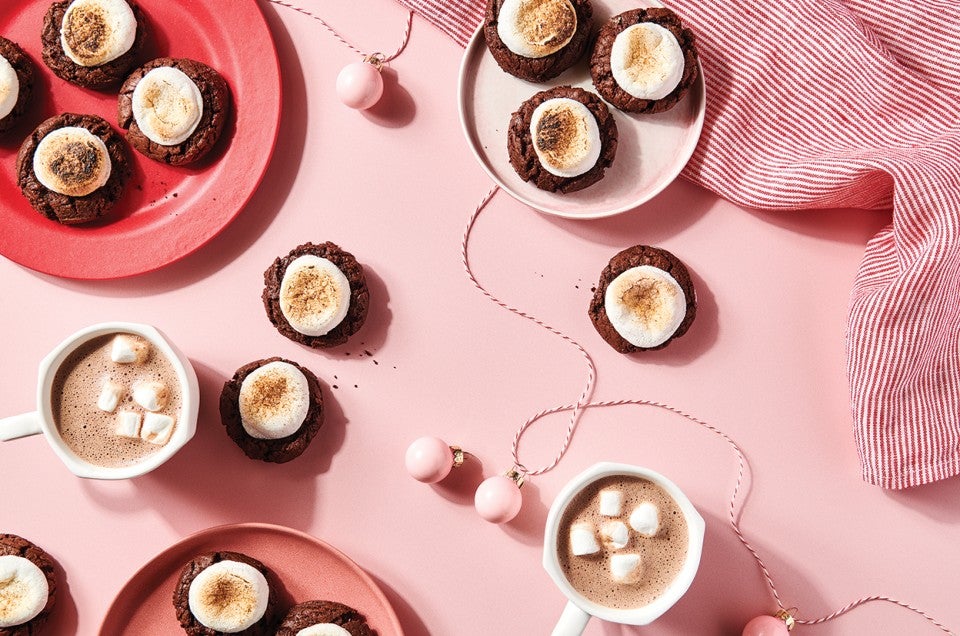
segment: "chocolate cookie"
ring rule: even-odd
[[[307,369],[291,361],[278,357],[274,357],[253,362],[239,368],[231,379],[224,384],[220,398],[221,421],[230,437],[248,457],[268,462],[284,463],[301,455],[310,443],[323,423],[324,413],[321,389],[316,376]],[[274,362],[282,362],[293,366],[305,376],[309,390],[309,406],[302,422],[294,433],[278,438],[270,439],[254,437],[246,430],[241,413],[241,388],[245,379],[254,371]],[[282,392],[288,387],[285,379],[281,378],[279,388],[276,382],[261,393],[262,401],[267,402],[266,407],[275,411],[283,397]]]
[[[658,113],[671,109],[683,98],[698,77],[698,54],[693,33],[690,29],[684,28],[680,19],[673,11],[665,8],[633,9],[612,17],[602,26],[591,53],[590,66],[593,83],[600,95],[609,103],[621,110],[633,113]],[[647,99],[639,98],[626,91],[616,80],[611,65],[611,53],[617,36],[630,27],[641,23],[652,23],[669,31],[675,38],[683,57],[683,68],[678,84],[670,93],[657,99]]]
[[[294,341],[315,348],[327,348],[341,345],[363,325],[369,309],[369,294],[362,267],[352,255],[330,241],[320,244],[307,243],[297,247],[284,257],[278,257],[264,273],[264,287],[262,298],[269,319],[281,334]],[[328,260],[338,269],[349,284],[349,306],[341,321],[323,335],[309,335],[294,328],[282,309],[281,294],[284,278],[291,263],[304,256],[313,256]],[[298,302],[295,309],[297,317],[307,319],[312,311],[325,311],[329,309],[323,297],[329,290],[329,280],[306,280],[309,289],[300,290],[295,295]]]
[[[173,165],[183,165],[197,161],[212,149],[223,131],[230,109],[230,91],[224,78],[215,70],[203,63],[188,59],[160,58],[151,61],[133,71],[121,87],[118,103],[118,117],[120,127],[127,130],[126,139],[137,151],[154,160]],[[149,71],[162,67],[169,67],[179,70],[189,78],[199,91],[202,101],[202,113],[194,131],[180,143],[159,143],[149,137],[141,128],[134,114],[133,99],[137,85]]]
[[[323,625],[330,624],[338,626],[347,631],[352,636],[374,636],[375,632],[369,627],[364,618],[357,610],[338,602],[319,600],[313,600],[297,604],[290,609],[277,631],[275,636],[297,636],[299,631],[315,625]]]
[[[551,41],[559,43],[569,38],[567,43],[553,52],[540,57],[526,56],[510,49],[501,37],[499,30],[501,11],[508,2],[516,3],[520,0],[488,0],[483,29],[484,38],[492,56],[504,71],[519,78],[533,82],[544,82],[555,77],[575,64],[583,55],[589,42],[592,23],[593,10],[589,0],[533,0],[535,6],[528,5],[518,11],[514,25],[517,30],[529,32],[525,40],[536,40],[542,47],[545,28],[552,31],[545,44],[552,50]]]
[[[19,536],[12,534],[0,534],[0,556],[14,556],[26,559],[40,569],[46,580],[47,586],[47,598],[46,603],[43,607],[33,618],[21,623],[5,627],[0,624],[0,636],[32,636],[41,632],[55,605],[57,592],[57,581],[55,577],[53,561],[45,551],[31,542]],[[14,605],[18,599],[5,597],[0,586],[0,622],[7,623],[17,609]],[[4,579],[1,583],[10,583]]]
[[[4,58],[15,73],[19,85],[16,100],[9,112],[4,113],[0,112],[0,133],[10,129],[19,121],[26,111],[32,93],[34,81],[34,70],[32,61],[17,44],[0,36],[0,57]],[[6,93],[0,89],[0,104],[7,99]]]
[[[671,341],[685,334],[696,317],[696,293],[688,271],[680,260],[668,251],[650,246],[638,245],[622,251],[613,257],[602,272],[589,307],[588,313],[594,326],[603,339],[620,353],[631,353],[636,351],[662,349]],[[639,315],[639,320],[652,330],[660,330],[662,343],[651,346],[639,346],[628,341],[612,323],[607,313],[606,300],[608,287],[623,273],[635,268],[645,266],[654,267],[666,282],[648,279],[634,284],[627,283],[619,300],[625,302],[630,310]],[[673,296],[676,289],[682,290],[682,298]]]
[[[605,171],[614,161],[618,144],[618,130],[613,115],[598,96],[582,89],[569,86],[560,86],[536,94],[522,104],[512,115],[509,123],[507,144],[510,161],[514,169],[523,180],[531,182],[543,191],[569,193],[586,188],[602,179]],[[543,116],[538,124],[537,139],[532,136],[531,123],[534,112],[543,102],[555,98],[568,98],[579,102],[587,108],[596,121],[601,145],[598,159],[592,168],[581,174],[570,177],[559,176],[547,170],[538,156],[536,144],[543,148],[553,148],[564,143],[564,133],[558,123]]]
[[[272,636],[275,625],[278,599],[277,583],[269,569],[261,562],[242,553],[226,551],[219,551],[199,555],[187,563],[181,571],[180,576],[173,592],[173,603],[179,623],[185,632],[191,636],[218,636],[224,633],[210,628],[199,622],[192,612],[190,605],[190,587],[194,580],[205,570],[212,565],[225,561],[233,561],[248,565],[261,573],[266,578],[269,588],[269,594],[265,612],[261,618],[249,627],[241,631],[231,632],[243,636]],[[230,591],[223,586],[208,600],[214,604],[227,602]]]
[[[68,225],[81,224],[104,216],[122,195],[124,183],[130,172],[125,146],[122,139],[105,120],[94,115],[66,113],[44,121],[23,143],[17,157],[16,166],[18,185],[32,207],[49,219]],[[102,141],[106,148],[111,164],[109,177],[104,184],[92,192],[82,196],[73,196],[49,189],[38,178],[34,170],[34,155],[41,141],[51,132],[64,127],[84,128]],[[90,171],[101,167],[88,153],[65,158],[59,168],[63,171],[59,176],[67,180],[88,178]]]
[[[62,0],[52,4],[44,18],[42,37],[42,55],[44,63],[59,77],[67,81],[87,88],[102,89],[115,85],[122,81],[136,64],[144,46],[147,34],[145,18],[139,6],[132,0],[125,0],[131,9],[136,20],[136,30],[133,42],[129,49],[118,57],[98,65],[86,66],[79,64],[70,58],[64,50],[61,38],[61,31],[66,11],[72,1]],[[84,21],[83,25],[78,25],[74,44],[79,48],[96,47],[109,29],[105,29],[95,18]]]

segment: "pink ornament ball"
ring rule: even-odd
[[[379,101],[383,91],[383,80],[379,71],[373,64],[361,61],[349,64],[341,70],[336,81],[336,91],[339,98],[345,105],[353,109],[364,110],[372,107]]]
[[[513,519],[520,510],[522,503],[522,496],[516,481],[506,476],[501,475],[491,477],[482,482],[475,493],[475,507],[482,518],[491,523],[505,523]]]
[[[406,469],[413,478],[424,483],[432,484],[440,481],[450,473],[454,463],[453,451],[444,441],[436,437],[426,436],[418,439],[411,443],[406,452],[405,459]]]
[[[771,615],[763,615],[755,618],[748,622],[743,631],[741,636],[787,636],[789,631],[784,620]]]

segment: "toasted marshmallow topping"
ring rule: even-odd
[[[683,289],[669,273],[653,266],[645,265],[626,270],[608,285],[605,295],[605,309],[610,323],[623,338],[636,347],[645,348],[655,347],[667,341],[682,323],[686,313],[686,299]]]
[[[351,636],[350,632],[338,625],[330,623],[324,623],[320,624],[315,624],[298,631],[296,636]]]
[[[36,617],[43,609],[48,601],[49,589],[48,582],[42,570],[35,564],[26,558],[14,555],[2,555],[0,559],[0,628],[12,627],[24,624]]]
[[[118,58],[130,50],[135,41],[137,25],[136,17],[126,0],[74,0],[67,8],[61,26],[61,45],[67,57],[80,66],[90,67],[102,65]]]
[[[268,604],[269,590],[268,582],[262,573],[248,564],[229,560],[224,560],[211,565],[199,573],[190,585],[188,597],[190,610],[196,620],[209,629],[225,633],[236,633],[249,628],[261,619],[265,613]]]
[[[683,51],[675,36],[667,29],[655,23],[640,23],[629,27],[617,35],[612,46],[610,60],[612,74],[619,87],[637,99],[656,100],[666,97],[675,89],[682,79],[685,64]]]
[[[576,31],[577,25],[577,13],[569,0],[504,0],[497,18],[497,32],[501,40],[512,53],[529,58],[541,58],[557,52],[569,43]]]
[[[601,153],[601,143],[599,127],[593,113],[581,102],[568,98],[553,98],[543,102],[534,111],[531,118],[530,131],[536,154],[542,166],[550,173],[560,177],[575,177],[587,172],[594,167]]]
[[[295,433],[302,425],[307,415],[310,404],[310,391],[306,376],[296,367],[286,362],[274,361],[252,371],[242,382],[239,397],[239,407],[242,426],[250,436],[260,439],[279,439]]]
[[[76,197],[86,196],[104,185],[110,177],[112,165],[106,146],[101,139],[83,127],[63,127],[50,132],[39,143],[33,157],[33,167],[35,175],[42,185],[50,190],[64,195]]]
[[[19,98],[19,78],[15,70],[6,58],[0,55],[0,119],[4,118],[12,112]]]
[[[132,107],[134,118],[139,128],[148,139],[160,145],[171,146],[183,143],[194,133],[202,117],[203,111],[203,102],[200,90],[190,77],[178,69],[171,67],[158,67],[148,72],[137,84],[132,96]]]
[[[324,336],[341,323],[348,313],[351,293],[349,282],[343,272],[333,263],[327,259],[311,255],[303,255],[291,262],[284,272],[279,297],[280,310],[292,328],[298,332],[308,336]]]

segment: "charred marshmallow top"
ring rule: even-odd
[[[66,9],[61,26],[61,45],[67,57],[80,66],[88,67],[99,66],[119,58],[131,49],[135,41],[137,26],[136,16],[128,3],[124,0],[75,0]]]
[[[620,87],[635,98],[649,100],[658,100],[668,96],[679,84],[683,76],[685,66],[684,53],[674,34],[658,24],[645,22],[633,25],[618,34],[611,48],[610,63],[613,77]]]
[[[225,560],[213,564],[201,571],[191,583],[188,596],[190,610],[196,620],[209,629],[225,633],[236,633],[247,629],[259,621],[265,614],[269,597],[269,588],[267,580],[259,570],[245,563],[229,560]]]
[[[6,58],[0,55],[0,119],[4,118],[12,112],[19,98],[19,89],[20,87],[19,78],[15,70]]]
[[[326,335],[342,322],[348,313],[351,293],[349,281],[341,270],[328,259],[308,254],[299,257],[289,264],[283,275],[279,296],[280,309],[290,326],[299,333],[313,337]]]
[[[177,145],[187,140],[195,131],[203,115],[203,102],[201,92],[193,80],[179,69],[171,67],[158,67],[148,72],[137,84],[132,96],[132,107],[134,118],[141,132],[150,140],[160,145],[167,146]]]
[[[667,342],[683,321],[686,313],[686,297],[680,285],[668,272],[652,266],[646,265],[625,270],[608,285],[605,295],[605,311],[610,322],[616,331],[632,345],[642,348],[655,347]]]
[[[110,177],[112,165],[106,146],[102,139],[82,127],[64,127],[52,131],[43,138],[38,145],[33,158],[33,169],[37,178],[43,186],[57,193],[74,197],[86,196],[104,185]]]
[[[520,56],[528,58],[541,58],[557,52],[569,43],[576,31],[577,25],[577,13],[569,0],[504,0],[497,17],[497,30],[499,38],[510,51]]]
[[[310,408],[310,391],[307,379],[298,368],[286,362],[274,361],[255,369],[242,381],[239,397],[239,406],[242,426],[250,436],[260,439],[279,439],[295,433],[303,423]]]
[[[585,173],[594,167],[601,154],[601,143],[599,127],[596,118],[586,105],[576,100],[568,98],[552,98],[541,103],[534,111],[531,117],[530,132],[536,154],[543,168],[555,176],[567,178],[575,177]]]

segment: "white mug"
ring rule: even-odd
[[[699,567],[705,531],[705,522],[690,501],[674,483],[659,473],[642,467],[615,463],[598,463],[568,482],[555,499],[547,517],[544,540],[543,566],[553,581],[569,600],[551,636],[580,636],[591,617],[628,625],[646,625],[657,619],[678,601],[689,588]],[[563,573],[558,556],[558,534],[561,519],[568,504],[588,485],[602,478],[621,475],[632,476],[649,480],[664,490],[674,499],[685,518],[688,530],[688,548],[686,558],[678,574],[663,593],[649,605],[628,609],[618,609],[604,606],[587,599],[572,586]]]
[[[156,468],[166,461],[185,445],[195,435],[199,406],[199,387],[196,374],[188,358],[155,328],[145,324],[121,322],[110,322],[92,325],[69,336],[40,362],[36,411],[0,420],[0,441],[7,441],[36,434],[43,433],[55,453],[72,472],[80,477],[99,479],[124,479],[139,476]],[[169,441],[155,452],[131,465],[116,467],[99,466],[86,461],[77,456],[62,439],[52,413],[52,389],[57,372],[70,354],[92,339],[115,333],[131,333],[141,336],[163,353],[170,362],[176,374],[182,394],[181,409],[176,426]]]

